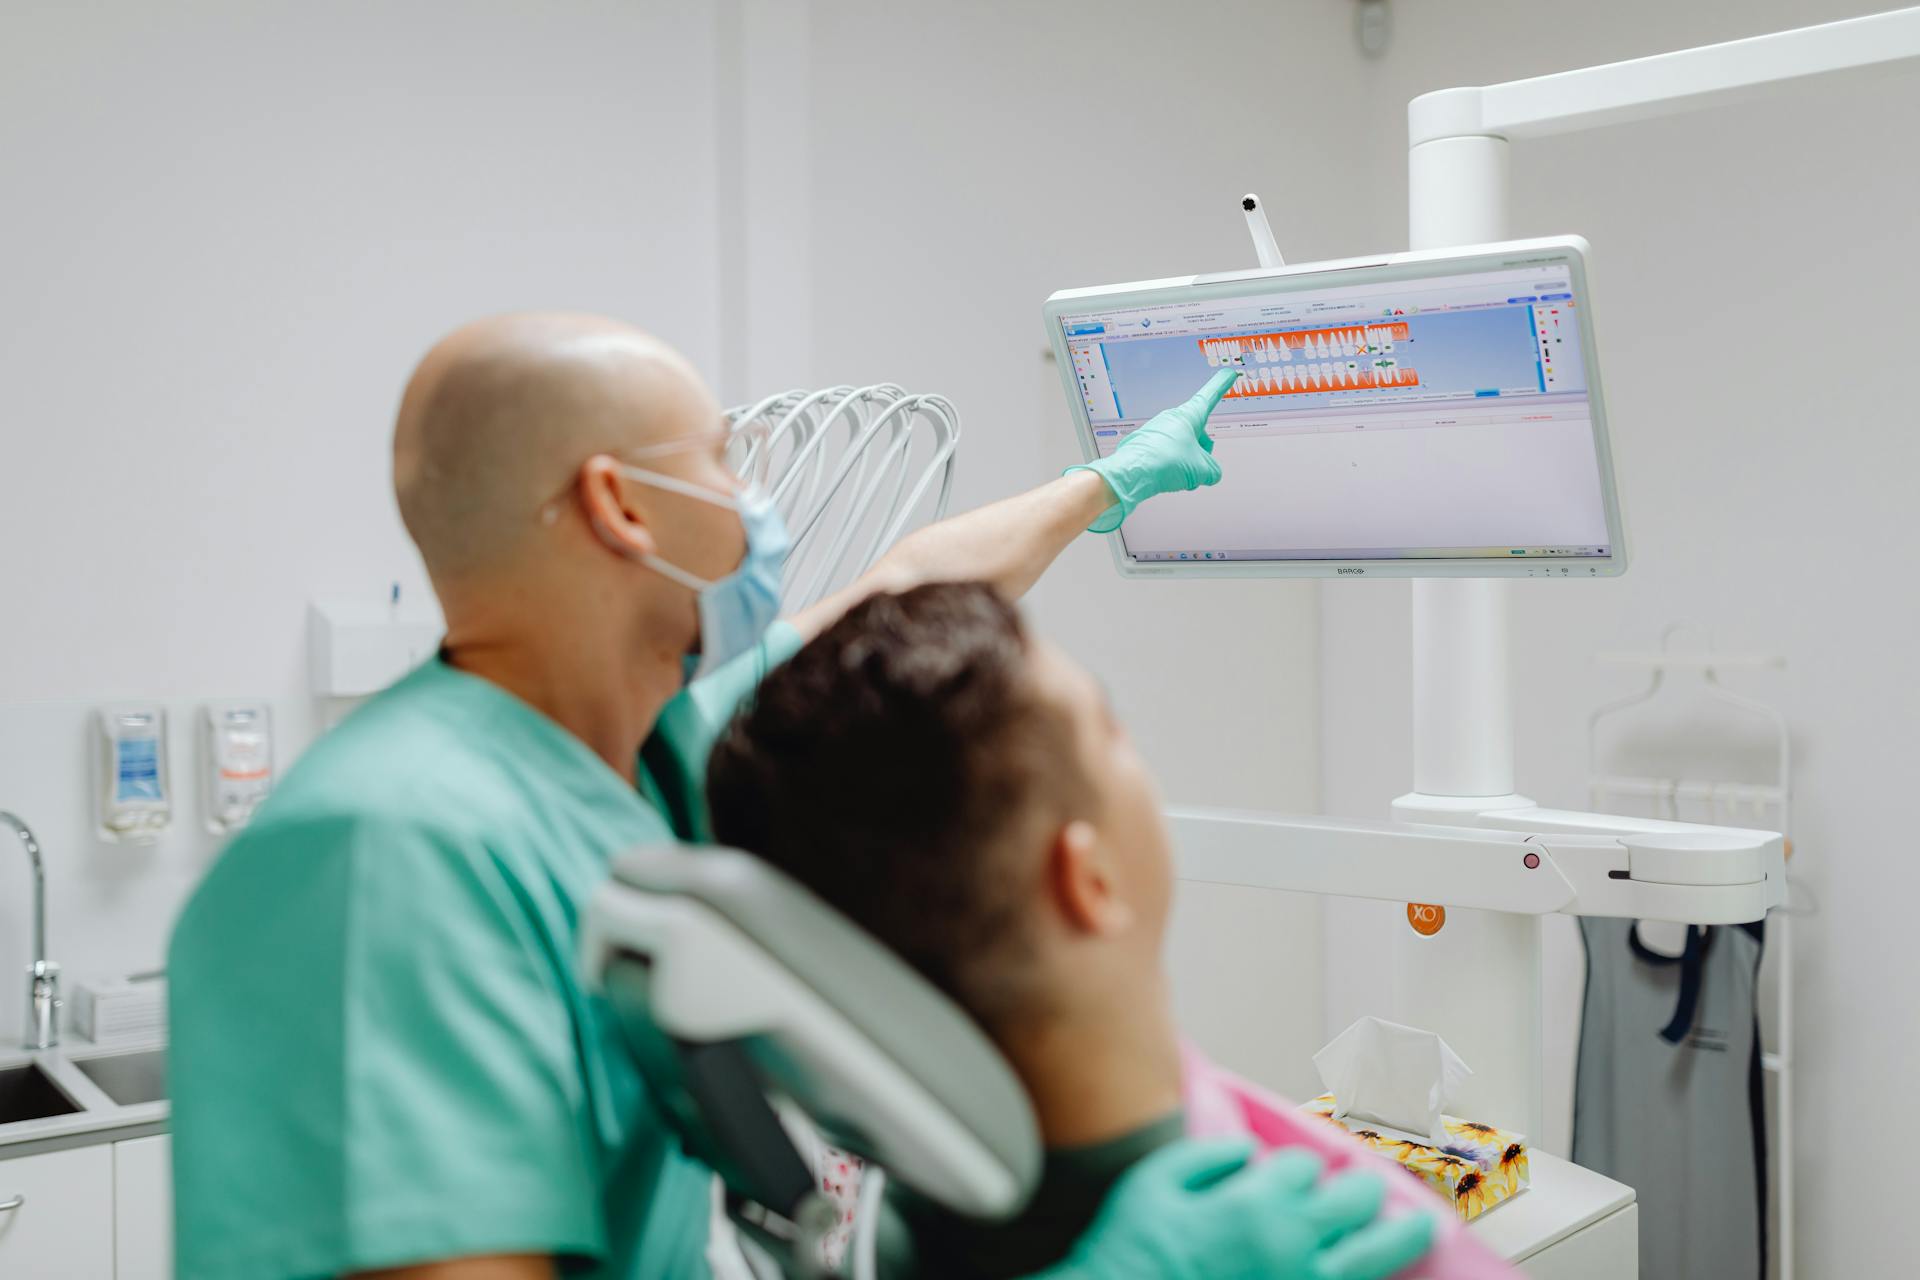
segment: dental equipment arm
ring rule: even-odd
[[[1010,599],[1023,595],[1081,531],[1114,502],[1103,479],[1087,471],[1075,471],[1028,491],[928,526],[907,536],[850,586],[795,614],[791,620],[805,639],[814,636],[867,596],[937,581],[984,580]]]
[[[1189,490],[1218,482],[1221,474],[1204,424],[1238,374],[1223,369],[1186,401],[1159,414],[1125,437],[1112,455],[1068,469],[1060,478],[1020,495],[927,526],[901,539],[867,571],[846,587],[800,609],[790,620],[804,638],[812,638],[861,600],[880,591],[899,591],[934,581],[978,580],[987,582],[1011,600],[1024,594],[1083,529],[1101,533],[1113,531],[1140,503],[1157,494]]]
[[[1460,826],[1399,822],[1354,822],[1234,810],[1169,809],[1178,855],[1178,874],[1185,879],[1364,898],[1493,910],[1522,915],[1568,914],[1726,925],[1757,920],[1785,900],[1784,842],[1776,833],[1529,808],[1459,814]]]
[[[767,486],[794,539],[781,589],[791,622],[805,639],[813,637],[866,596],[935,581],[984,580],[1011,599],[1023,595],[1078,534],[1116,502],[1104,479],[1080,469],[1017,496],[944,520],[960,426],[956,410],[942,396],[908,393],[894,383],[781,393],[727,412],[739,440],[750,439],[750,428],[765,426]],[[902,535],[917,517],[932,522]],[[754,457],[742,447],[741,466]]]
[[[1488,136],[1511,140],[1545,137],[1758,99],[1793,81],[1810,81],[1853,70],[1912,60],[1920,48],[1920,8],[1909,8],[1487,86],[1454,87],[1426,93],[1409,103],[1409,142],[1412,147],[1447,138]]]

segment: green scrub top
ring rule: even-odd
[[[180,918],[170,949],[171,1075],[177,1274],[201,1280],[314,1277],[478,1254],[558,1254],[570,1275],[655,1278],[707,1275],[708,1172],[679,1151],[622,1044],[611,1010],[576,977],[576,940],[587,902],[615,854],[636,844],[704,836],[704,760],[726,719],[767,670],[799,647],[797,632],[780,623],[759,647],[674,698],[641,755],[635,789],[566,730],[494,684],[433,660],[372,700],[309,749],[207,875]]]

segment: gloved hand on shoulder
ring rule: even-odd
[[[1249,1141],[1182,1142],[1158,1152],[1129,1171],[1116,1186],[1068,1260],[1034,1280],[1384,1280],[1422,1258],[1433,1244],[1436,1224],[1431,1215],[1416,1213],[1380,1220],[1387,1185],[1379,1173],[1355,1171],[1321,1181],[1323,1161],[1307,1151],[1283,1151],[1255,1164]]]

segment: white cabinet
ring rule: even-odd
[[[0,1161],[0,1278],[60,1277],[64,1280],[172,1280],[172,1209],[169,1135],[162,1134]]]
[[[0,1161],[0,1206],[12,1206],[0,1210],[0,1277],[70,1277],[74,1280],[109,1280],[114,1274],[114,1148],[105,1144]]]
[[[172,1210],[170,1153],[170,1136],[162,1134],[113,1143],[113,1170],[114,1280],[172,1280]]]

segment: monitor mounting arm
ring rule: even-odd
[[[1362,822],[1231,810],[1172,808],[1167,813],[1180,851],[1178,866],[1183,879],[1275,889],[1483,910],[1535,917],[1550,914],[1666,920],[1697,924],[1734,924],[1755,921],[1785,901],[1784,856],[1782,837],[1770,832],[1529,808],[1480,814],[1483,825],[1459,826],[1401,822]]]
[[[1785,894],[1780,838],[1772,835],[1540,809],[1515,792],[1506,582],[1495,579],[1438,578],[1413,581],[1413,792],[1394,802],[1395,824],[1359,824],[1228,811],[1178,810],[1172,816],[1180,841],[1182,874],[1192,878],[1461,907],[1442,930],[1427,937],[1403,927],[1394,940],[1397,1014],[1447,1034],[1477,1071],[1458,1107],[1482,1120],[1540,1133],[1542,1052],[1540,918],[1548,913],[1635,916],[1717,924],[1759,919]],[[1429,249],[1507,239],[1510,142],[1736,102],[1845,71],[1920,60],[1920,7],[1503,84],[1439,90],[1409,103],[1409,225],[1411,248]],[[1241,201],[1261,267],[1278,267],[1281,257],[1256,196]]]

